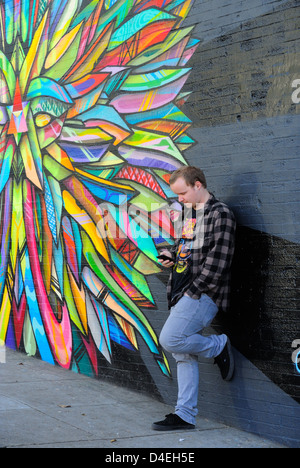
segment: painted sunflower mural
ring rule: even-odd
[[[168,212],[173,195],[168,184],[169,173],[186,163],[182,152],[194,143],[186,133],[191,124],[180,108],[189,95],[181,91],[191,70],[185,66],[199,43],[191,37],[192,28],[181,26],[192,5],[192,0],[93,0],[89,3],[81,0],[1,0],[0,5],[0,242],[1,254],[0,283],[0,341],[15,349],[21,349],[50,363],[82,372],[91,369],[97,376],[99,352],[109,361],[113,361],[112,340],[125,348],[138,351],[137,333],[142,337],[164,375],[170,375],[169,365],[159,345],[157,336],[142,310],[156,307],[146,277],[161,271],[156,259],[158,248],[173,243],[174,229]]]

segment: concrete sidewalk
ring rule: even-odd
[[[104,448],[114,449],[123,448],[170,448],[174,449],[197,448],[285,448],[278,444],[248,433],[199,417],[197,421],[197,428],[193,431],[164,433],[151,431],[152,422],[163,418],[174,409],[145,395],[100,380],[95,380],[63,370],[38,360],[6,349],[6,363],[0,364],[0,448]]]

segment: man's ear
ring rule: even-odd
[[[200,190],[202,187],[202,183],[200,181],[196,181],[194,186],[196,190]]]

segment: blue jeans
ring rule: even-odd
[[[160,335],[160,343],[165,350],[172,353],[177,363],[178,397],[175,413],[184,420],[191,424],[195,424],[195,418],[198,413],[197,405],[198,399],[199,375],[198,356],[200,355],[206,358],[213,358],[219,355],[223,350],[227,341],[227,335],[217,335],[203,336],[202,332],[205,327],[209,326],[212,321],[218,312],[218,308],[211,298],[203,293],[199,300],[195,300],[187,296],[183,296],[180,300],[171,310],[170,315],[163,328]]]

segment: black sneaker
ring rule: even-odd
[[[231,348],[231,344],[229,338],[227,338],[227,342],[224,349],[223,350],[220,354],[220,355],[216,357],[214,363],[217,364],[220,370],[223,380],[228,381],[229,381],[233,378],[234,370],[234,360]]]
[[[195,426],[186,422],[179,417],[178,415],[174,414],[167,414],[165,420],[153,423],[152,425],[152,429],[158,431],[163,431],[182,430],[188,430],[195,429]]]

